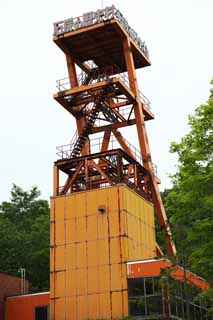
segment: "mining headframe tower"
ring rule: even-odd
[[[70,144],[58,147],[57,152],[60,159],[54,163],[54,189],[51,201],[51,265],[50,316],[51,320],[112,319],[124,317],[129,315],[138,316],[142,319],[172,319],[167,289],[162,294],[155,278],[160,276],[160,268],[172,266],[168,259],[154,259],[164,254],[156,242],[155,231],[154,212],[163,234],[167,256],[172,257],[177,254],[158,187],[159,182],[151,156],[145,122],[154,120],[149,101],[139,89],[135,70],[150,66],[149,53],[145,43],[129,25],[118,9],[113,6],[107,8],[55,23],[53,40],[65,55],[68,73],[68,78],[56,81],[58,90],[53,98],[75,118],[77,130]],[[184,275],[187,282],[201,289],[208,288],[206,282],[188,271],[184,273],[181,267],[176,267],[172,277],[180,282]],[[138,138],[139,151],[125,139],[125,127],[136,128],[134,136]],[[137,298],[137,289],[144,292],[139,294],[144,303],[139,304]],[[65,180],[62,185],[62,179],[65,175]],[[185,319],[183,315],[177,319]],[[147,290],[152,290],[151,296]]]

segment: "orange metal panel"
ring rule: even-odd
[[[128,238],[127,242],[128,250],[128,261],[130,261],[134,260],[134,251],[133,240],[129,238]]]
[[[125,205],[127,212],[132,212],[133,210],[132,203],[133,205],[132,196],[132,192],[131,192],[127,189],[125,187],[124,191],[125,189]]]
[[[77,319],[81,320],[86,319],[88,319],[88,309],[87,296],[78,296],[77,299]]]
[[[125,199],[125,189],[124,185],[120,186],[118,188],[119,206],[120,211],[126,210]]]
[[[125,201],[127,213],[127,223],[128,245],[128,258],[130,261],[133,260],[144,259],[148,257],[152,258],[156,255],[155,251],[156,247],[155,243],[154,216],[153,206],[148,202],[132,191],[125,188]]]
[[[109,263],[109,240],[107,239],[101,239],[100,241],[99,239],[97,243],[98,247],[97,245],[98,253],[98,264],[101,265],[108,265]]]
[[[59,246],[55,247],[55,270],[57,271],[61,270],[65,270],[65,247],[63,246]]]
[[[122,279],[121,277],[122,283],[122,289],[127,289],[127,267],[126,263],[122,263],[121,266],[121,273]]]
[[[77,273],[76,269],[71,269],[73,270],[66,271],[66,296],[71,297],[71,296],[75,296],[77,292]]]
[[[77,219],[73,218],[69,220],[66,220],[66,227],[65,225],[66,233],[66,242],[67,244],[75,242],[77,237],[76,234],[77,230],[76,232],[76,220]]]
[[[77,254],[76,249],[76,245],[74,244],[70,244],[66,245],[66,270],[68,270],[76,267],[76,256]]]
[[[87,241],[96,240],[98,236],[97,235],[98,230],[97,221],[97,217],[98,213],[94,213],[96,214],[90,215],[88,215],[87,220],[87,235],[85,232],[85,236]],[[89,214],[89,212],[87,213]]]
[[[65,201],[65,197],[57,197],[53,199],[55,207],[55,220],[58,221],[63,221],[64,219],[64,211],[65,207],[64,205]]]
[[[97,217],[97,225],[98,235],[98,239],[104,239],[108,238],[108,215],[106,214],[98,214]],[[101,201],[100,203],[102,203]]]
[[[65,219],[67,220],[72,219],[76,217],[76,213],[77,209],[76,210],[77,204],[75,200],[75,195],[67,195],[65,198],[65,208],[66,206]]]
[[[99,315],[100,319],[107,319],[111,318],[111,307],[110,294],[109,292],[107,293],[103,293],[99,295],[100,303],[100,313]]]
[[[98,280],[99,282],[99,292],[110,292],[110,266],[108,265],[104,265],[106,266],[99,266],[98,270],[99,274]]]
[[[128,290],[126,290],[122,292],[123,296],[123,313],[124,317],[128,317],[129,313],[128,308]]]
[[[128,257],[128,249],[127,251],[128,247],[127,248],[128,244],[128,240],[127,236],[124,236],[120,238],[121,244],[121,258],[122,262],[126,262]]]
[[[86,246],[86,242],[82,243],[78,243],[76,244],[77,258],[76,265],[77,263],[78,268],[85,268],[87,265],[87,259]]]
[[[98,294],[88,295],[88,319],[98,319],[99,317],[99,296]]]
[[[114,208],[113,203],[111,207],[110,205],[109,216],[109,226],[110,224],[109,233],[110,237],[118,237],[120,235],[119,220],[119,211],[115,209]],[[113,202],[115,202],[114,200]]]
[[[90,266],[97,266],[98,264],[98,248],[97,243],[98,245],[97,241],[88,241],[87,244],[88,263],[87,265]],[[100,255],[100,252],[99,253]]]
[[[55,319],[60,320],[64,320],[65,318],[65,299],[63,299],[59,298],[61,299],[56,299],[55,302]]]
[[[131,213],[127,212],[127,226],[128,238],[129,236],[132,240],[134,237],[134,230],[135,226],[134,221],[134,217]]]
[[[142,228],[140,227],[142,227],[140,218],[137,218],[136,220],[137,226],[138,224],[137,228],[137,232],[136,239],[137,243],[141,243],[141,236]]]
[[[65,242],[65,225],[64,221],[60,221],[56,220],[55,227],[56,237],[55,235],[56,243],[54,244],[59,245],[63,245]]]
[[[121,247],[120,242],[120,238],[118,237],[114,238],[110,238],[110,264],[120,263],[121,259],[121,253],[120,249]]]
[[[77,269],[76,272],[76,291],[77,295],[86,295],[87,293],[87,269]]]
[[[123,316],[123,312],[122,295],[122,291],[118,292],[112,292],[112,318],[121,318]]]
[[[121,212],[120,210],[120,231],[121,235],[127,235],[127,214],[126,210],[122,210]]]
[[[108,188],[105,190],[107,191],[108,203],[111,208],[112,209],[116,212],[117,212],[119,208],[118,205],[119,186],[116,186]]]
[[[86,201],[87,211],[87,215],[93,215],[97,214],[98,209],[98,205],[97,200],[98,199],[97,192],[99,191],[95,190],[91,190],[86,193]]]
[[[114,264],[110,266],[111,277],[110,286],[112,291],[121,290],[122,290],[122,279],[121,264]]]
[[[64,235],[66,238],[66,245],[56,246],[55,250],[56,256],[54,259],[54,248],[51,254],[51,270],[54,270],[54,260],[56,261],[55,270],[67,270],[64,274],[60,272],[55,273],[55,282],[51,281],[51,288],[56,289],[56,297],[61,298],[65,296],[70,298],[70,304],[65,304],[66,314],[68,315],[68,310],[73,302],[72,298],[80,295],[85,306],[83,311],[77,306],[74,312],[76,314],[76,320],[80,320],[79,315],[84,314],[86,319],[92,316],[92,309],[88,310],[89,305],[88,303],[89,299],[94,308],[94,312],[97,313],[97,299],[96,294],[99,294],[99,312],[100,316],[105,315],[111,318],[111,309],[109,296],[110,292],[126,290],[127,288],[126,269],[125,262],[129,260],[142,259],[143,255],[153,256],[152,248],[154,240],[154,236],[147,236],[147,232],[154,232],[153,219],[150,215],[153,215],[153,207],[139,196],[123,185],[112,187],[103,190],[94,190],[87,192],[78,193],[61,197],[65,199],[56,206],[61,213],[61,207],[65,208],[62,215],[66,218],[63,222],[60,217],[56,222],[56,237],[57,243],[64,243]],[[101,214],[98,210],[99,205],[104,205],[106,209],[105,213]],[[121,202],[118,201],[118,195],[122,195]],[[104,294],[107,298],[106,305],[103,299]],[[143,211],[144,223],[141,219],[142,215],[141,211]],[[124,303],[123,308],[127,311],[127,307]],[[118,314],[120,308],[118,299]],[[59,198],[55,198],[56,204]],[[53,245],[54,243],[54,237],[52,236]],[[122,311],[119,316],[126,312]]]
[[[60,298],[65,296],[65,272],[56,272],[55,275],[55,296],[56,298]]]
[[[68,297],[66,300],[66,320],[77,320],[77,300],[75,296],[71,297]]]
[[[75,205],[74,207],[76,211],[76,217],[84,217],[86,214],[87,209],[86,208],[86,193],[84,192],[80,192],[82,193],[77,193],[74,195],[75,199]]]
[[[98,268],[96,267],[89,267],[87,273],[88,271],[88,294],[92,294],[100,292],[99,291],[99,283],[98,272]]]
[[[86,240],[86,218],[85,216],[83,217],[77,218],[76,221],[76,241],[78,242],[82,242]]]

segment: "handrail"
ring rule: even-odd
[[[55,149],[57,149],[57,153],[56,154],[62,159],[70,159],[71,157],[72,151],[75,145],[75,143],[78,137],[77,132],[76,132],[72,139],[72,144],[68,144],[59,146]],[[101,152],[102,142],[103,137],[100,137],[96,138],[90,139],[90,153],[92,154]],[[143,166],[143,162],[141,154],[139,150],[127,140],[123,137],[123,139],[129,148],[135,159],[135,160]],[[114,136],[111,135],[109,143],[108,150],[111,150],[120,148],[120,146],[117,140]],[[152,164],[152,170],[155,176],[157,176],[157,167],[153,162]]]
[[[103,9],[95,11],[91,11],[83,14],[82,16],[74,17],[64,20],[59,21],[54,23],[54,31],[53,36],[59,36],[67,32],[73,31],[82,28],[99,23],[104,21],[105,22],[111,19],[115,18],[119,22],[122,27],[129,35],[132,40],[136,43],[147,58],[149,58],[149,51],[145,43],[138,35],[129,25],[127,21],[120,11],[116,9],[114,5],[110,6],[112,7],[107,7]]]
[[[112,75],[112,71],[109,70],[111,69],[99,71],[96,67],[92,72],[91,78],[89,83],[96,83],[102,81],[106,81],[113,78],[117,78],[120,79],[130,90],[130,86],[131,82],[129,80],[128,76],[124,73],[117,73],[116,75]],[[56,81],[56,88],[58,89],[58,93],[59,92],[71,89],[70,83],[70,79],[68,76],[67,78],[63,78]],[[139,92],[140,98],[142,103],[145,104],[148,109],[151,109],[151,103],[149,99],[139,90]],[[88,74],[82,71],[78,76],[78,80],[79,86],[80,86],[84,85],[87,78]]]

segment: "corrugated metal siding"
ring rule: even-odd
[[[116,318],[128,315],[127,280],[126,261],[153,257],[155,253],[154,218],[152,205],[144,200],[138,195],[122,184],[114,187],[92,190],[51,199],[51,320],[63,320],[67,319],[78,320],[88,318],[92,319],[103,318]],[[98,211],[99,206],[104,206],[106,210],[103,214]]]

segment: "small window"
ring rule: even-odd
[[[48,320],[49,318],[49,306],[36,306],[35,309],[35,315],[34,320]]]

